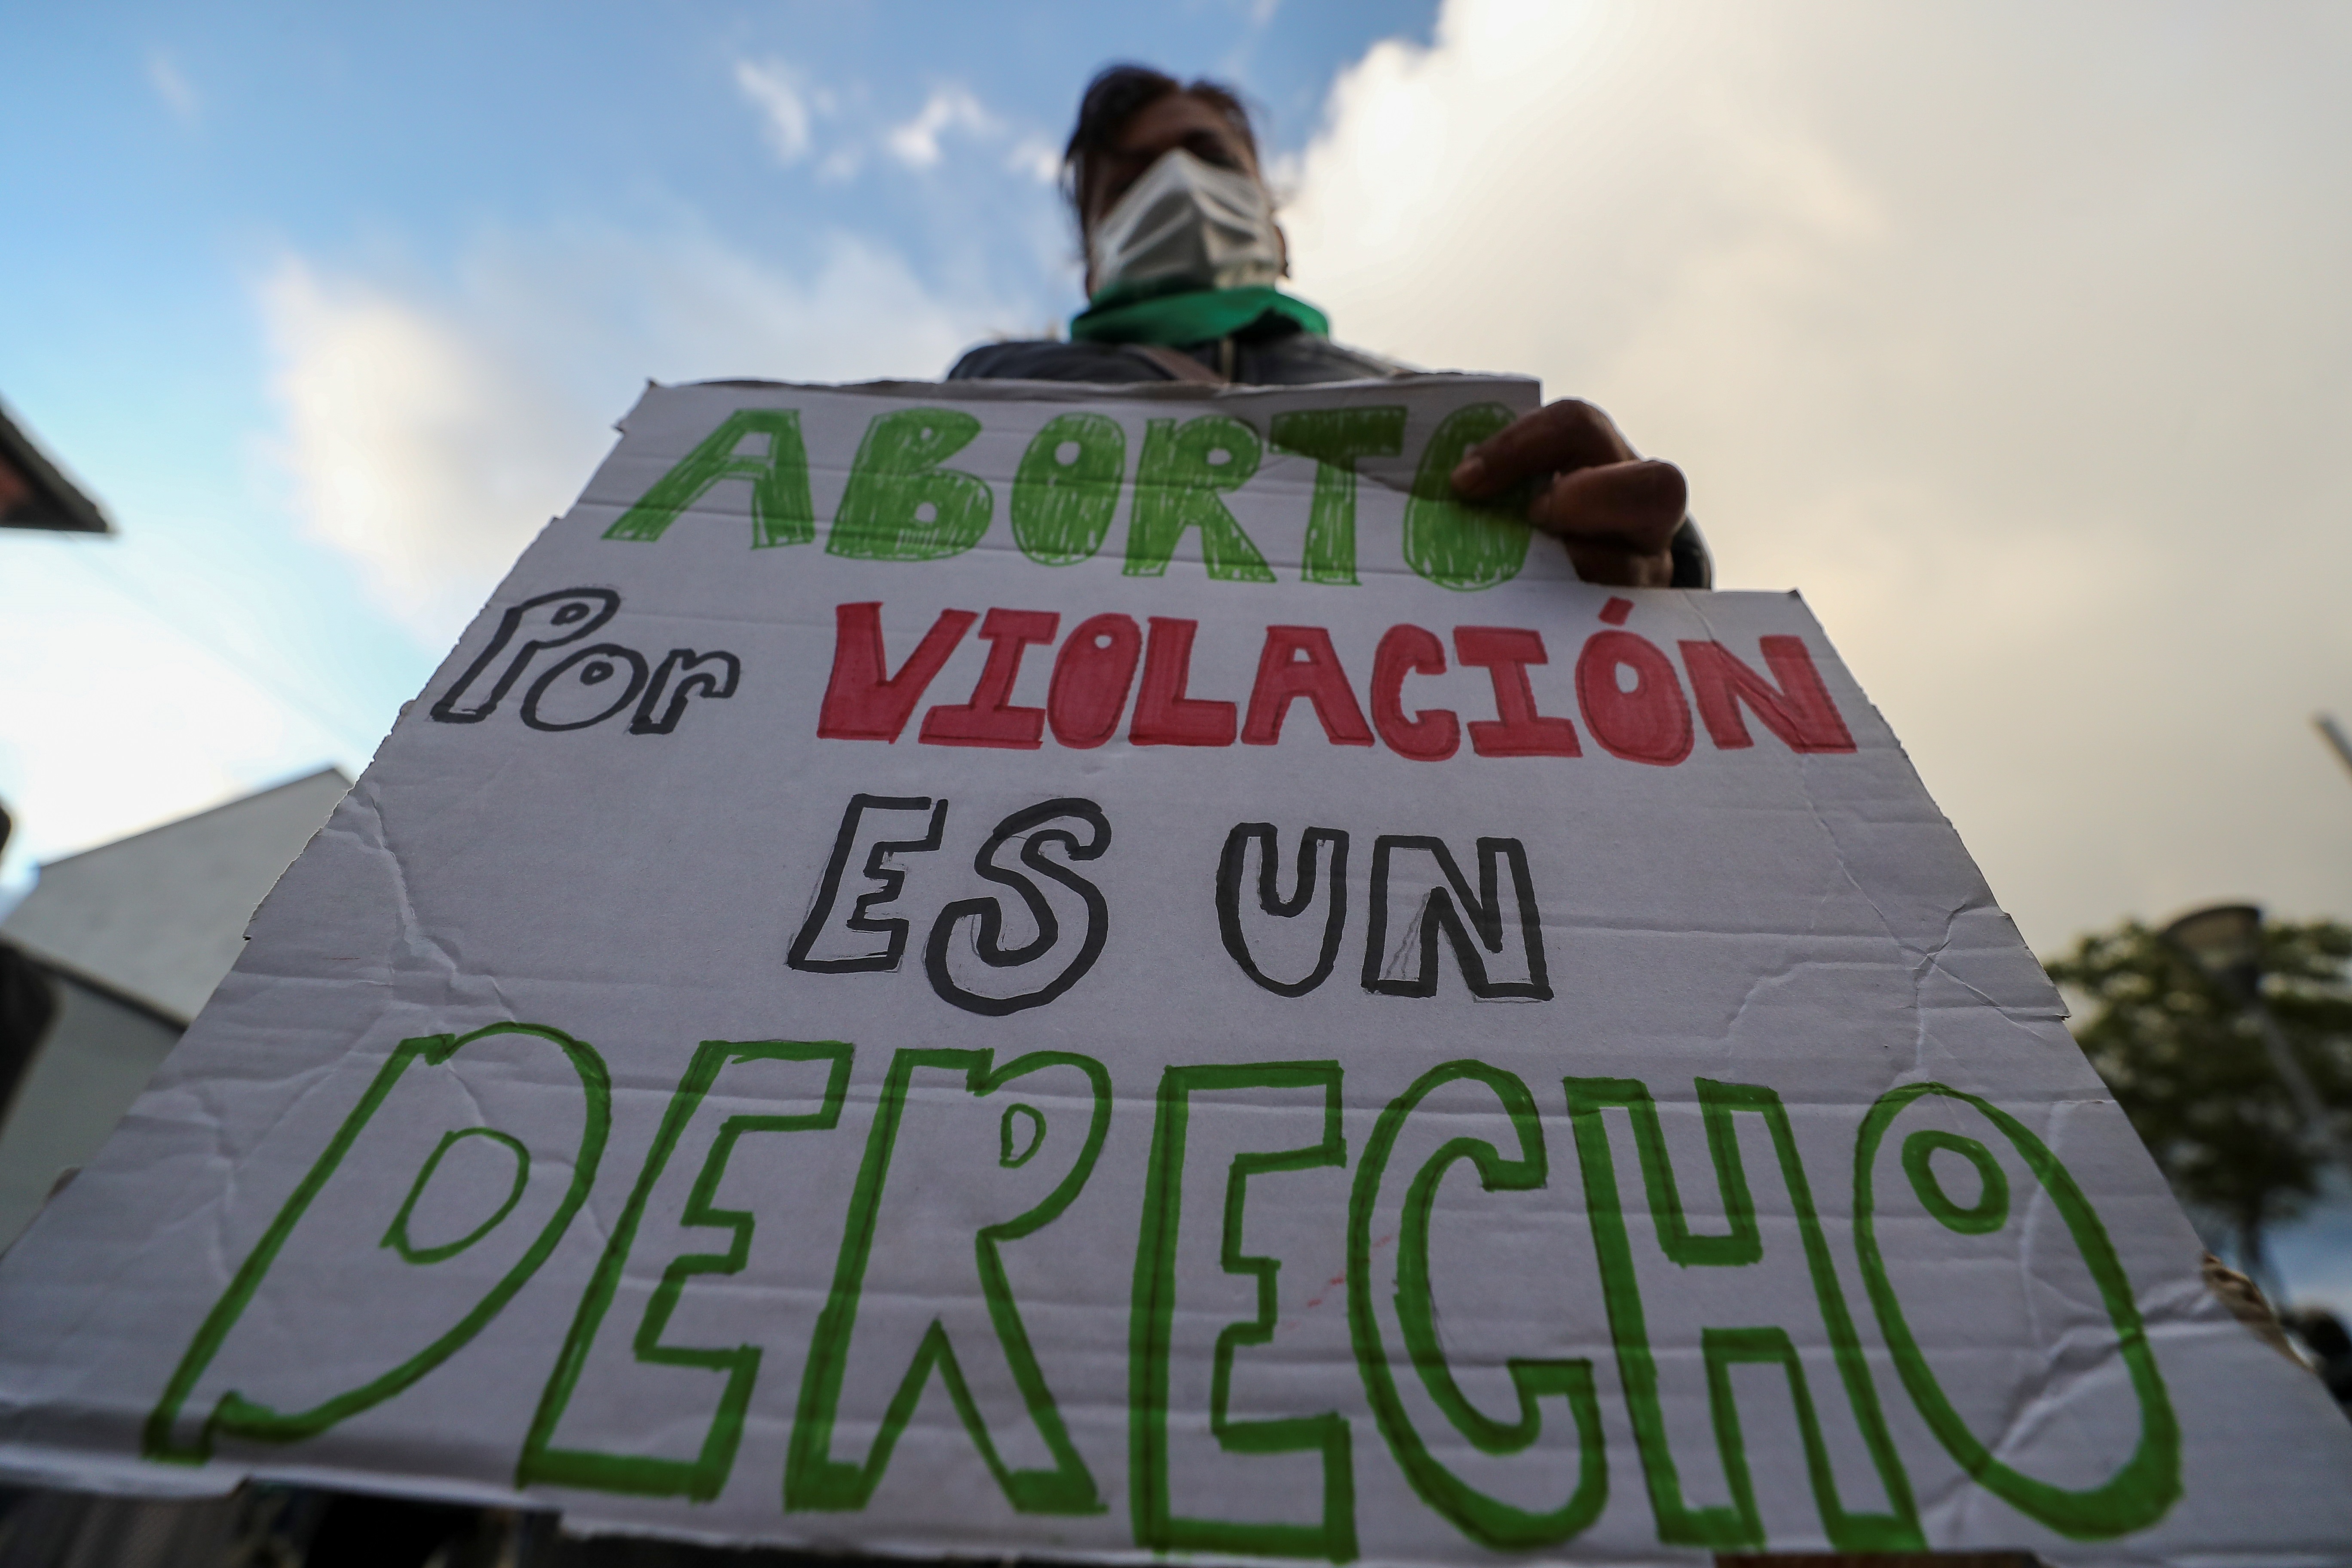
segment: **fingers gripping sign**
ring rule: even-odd
[[[1579,399],[1554,402],[1522,416],[1467,453],[1451,475],[1454,492],[1469,500],[1496,498],[1527,482],[1535,486],[1526,514],[1530,525],[1561,538],[1579,575],[1587,582],[1620,586],[1661,587],[1673,584],[1671,542],[1685,519],[1688,489],[1682,472],[1670,463],[1641,458],[1603,411]]]

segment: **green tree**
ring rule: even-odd
[[[2112,1090],[2182,1203],[2223,1221],[2234,1234],[2238,1266],[2260,1279],[2268,1273],[2263,1242],[2267,1227],[2300,1213],[2318,1192],[2336,1148],[2352,1128],[2352,929],[2336,921],[2263,922],[2259,999],[2309,1079],[2332,1127],[2310,1127],[2264,1049],[2260,1018],[2230,988],[2137,921],[2080,938],[2070,953],[2046,966],[2053,978],[2089,1005],[2078,1008],[2074,1037]]]

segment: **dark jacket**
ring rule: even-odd
[[[1173,350],[1139,345],[1043,340],[992,342],[970,351],[949,371],[949,380],[1007,379],[1118,384],[1194,380],[1251,385],[1290,385],[1381,378],[1407,374],[1408,368],[1305,331],[1287,321],[1269,319],[1269,326]],[[1671,542],[1675,588],[1708,588],[1712,581],[1711,558],[1696,524],[1686,517]],[[1179,359],[1199,365],[1200,374],[1189,372]]]
[[[950,372],[948,379],[1015,379],[1124,384],[1186,379],[1164,363],[1165,355],[1181,353],[1202,367],[1200,378],[1255,385],[1294,385],[1349,380],[1379,379],[1407,373],[1405,367],[1301,331],[1285,321],[1280,331],[1240,334],[1169,351],[1138,345],[1054,341],[1005,342],[982,345],[966,353]]]

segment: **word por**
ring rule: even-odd
[[[1550,662],[1541,633],[1527,627],[1455,626],[1452,644],[1459,663],[1488,671],[1496,716],[1464,721],[1448,709],[1407,710],[1405,680],[1446,672],[1445,647],[1434,633],[1411,623],[1389,627],[1378,643],[1367,688],[1370,717],[1323,626],[1268,626],[1246,705],[1192,693],[1191,663],[1198,621],[1151,616],[1147,632],[1123,613],[1090,616],[1061,641],[1044,708],[1008,702],[1028,648],[1053,647],[1062,625],[1057,612],[992,608],[985,614],[945,608],[894,673],[884,647],[878,600],[837,605],[835,652],[817,724],[821,739],[897,742],[940,670],[975,623],[990,651],[968,700],[929,708],[917,734],[921,744],[1038,750],[1048,729],[1063,748],[1091,749],[1110,741],[1125,717],[1129,743],[1140,746],[1276,745],[1293,703],[1306,701],[1331,744],[1372,747],[1375,738],[1412,761],[1441,762],[1458,753],[1465,731],[1474,754],[1491,757],[1580,757],[1583,752],[1572,720],[1540,712],[1526,670]],[[1694,750],[1693,706],[1717,750],[1750,748],[1748,712],[1796,752],[1853,752],[1855,744],[1800,637],[1766,635],[1759,648],[1768,676],[1717,641],[1681,640],[1682,671],[1655,642],[1622,627],[1633,605],[1612,597],[1599,614],[1606,627],[1587,638],[1574,666],[1579,708],[1593,740],[1615,757],[1664,767],[1682,763]]]
[[[576,731],[600,724],[635,704],[627,730],[632,734],[672,734],[694,698],[724,699],[734,696],[741,675],[740,661],[732,652],[673,648],[654,667],[642,652],[607,641],[579,648],[544,668],[525,691],[519,714],[525,726],[545,731]],[[608,622],[619,610],[620,595],[610,588],[575,587],[541,595],[506,611],[489,643],[429,710],[430,719],[440,723],[476,723],[490,717],[540,653],[579,642]],[[627,677],[614,687],[614,678],[625,668]]]

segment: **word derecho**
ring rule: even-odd
[[[1824,1534],[1841,1551],[1921,1551],[1919,1512],[1781,1097],[1768,1086],[1696,1079],[1710,1168],[1677,1170],[1661,1131],[1659,1097],[1641,1079],[1567,1076],[1544,1091],[1570,1134],[1546,1136],[1538,1085],[1486,1063],[1465,1058],[1432,1067],[1387,1103],[1360,1148],[1342,1131],[1344,1067],[1335,1060],[1170,1066],[1142,1104],[1155,1107],[1141,1212],[1126,1215],[1133,1282],[1128,1321],[1128,1508],[1138,1545],[1349,1560],[1358,1554],[1354,1424],[1336,1410],[1270,1420],[1227,1417],[1235,1348],[1272,1340],[1279,1260],[1241,1250],[1260,1178],[1329,1166],[1351,1172],[1346,1201],[1318,1219],[1345,1233],[1348,1341],[1379,1434],[1419,1500],[1481,1547],[1520,1550],[1570,1542],[1597,1521],[1613,1489],[1593,1357],[1509,1360],[1518,1419],[1500,1420],[1469,1403],[1437,1326],[1444,1234],[1480,1224],[1472,1207],[1434,1202],[1439,1184],[1459,1165],[1488,1194],[1551,1193],[1581,1214],[1645,1497],[1661,1542],[1733,1551],[1766,1543],[1729,1368],[1760,1363],[1786,1376]],[[551,1027],[507,1025],[403,1042],[206,1317],[144,1424],[150,1458],[196,1463],[223,1437],[280,1443],[309,1437],[400,1393],[464,1347],[539,1270],[595,1183],[612,1122],[612,1076],[595,1048]],[[864,1510],[928,1383],[945,1381],[966,1432],[1012,1509],[1027,1515],[1090,1515],[1112,1506],[1061,1411],[1071,1372],[1053,1343],[1033,1340],[1002,1252],[1059,1221],[1094,1176],[1119,1100],[1105,1063],[1078,1052],[919,1048],[893,1052],[859,1162],[824,1306],[803,1353],[781,1492],[786,1512]],[[1851,1254],[1902,1386],[1936,1436],[1980,1485],[2037,1521],[2075,1540],[2105,1540],[2159,1519],[2181,1491],[2179,1425],[2105,1227],[2067,1166],[2028,1128],[1979,1096],[1927,1081],[1881,1095],[1859,1119],[1851,1170],[1822,1173],[1824,1188],[1853,1184]],[[407,1359],[307,1409],[279,1409],[240,1390],[193,1409],[190,1396],[244,1319],[307,1209],[349,1173],[343,1164],[415,1069],[494,1042],[536,1044],[577,1077],[576,1142],[541,1146],[574,1172],[567,1192],[510,1269]],[[713,1199],[745,1137],[842,1137],[856,1047],[841,1041],[711,1041],[694,1050],[538,1397],[514,1480],[708,1502],[727,1488],[755,1383],[770,1369],[762,1346],[680,1343],[669,1322],[690,1282],[740,1274],[770,1203],[721,1210]],[[1958,1417],[1909,1326],[1930,1257],[1916,1223],[1890,1258],[1874,1223],[1882,1205],[1964,1238],[2020,1227],[2024,1211],[1996,1149],[2029,1172],[2085,1270],[2137,1407],[2137,1440],[2102,1480],[2069,1488],[2028,1476],[1993,1457]],[[964,1115],[996,1121],[997,1165],[1014,1172],[1043,1156],[1065,1173],[1028,1207],[971,1233],[960,1287],[986,1300],[988,1329],[961,1338],[936,1320],[916,1343],[876,1352],[904,1368],[878,1426],[844,1409],[844,1371],[868,1310],[877,1238],[925,1202],[922,1175],[893,1177]],[[1774,1303],[1781,1321],[1714,1330],[1702,1335],[1715,1447],[1733,1500],[1699,1507],[1684,1491],[1701,1458],[1669,1435],[1649,1317],[1665,1305],[1643,1289],[1632,1237],[1646,1207],[1664,1253],[1722,1309],[1738,1298],[1709,1288],[1718,1270],[1792,1265],[1809,1289]],[[1259,1310],[1222,1325],[1212,1440],[1229,1454],[1303,1456],[1322,1467],[1319,1519],[1293,1524],[1201,1516],[1171,1504],[1172,1450],[1204,1436],[1171,1391],[1174,1337],[1216,1319],[1223,1275],[1256,1281]],[[478,1126],[446,1134],[415,1173],[383,1245],[427,1268],[458,1256],[499,1229],[523,1192],[532,1160],[521,1139]],[[566,1431],[588,1369],[626,1343],[636,1363],[709,1375],[672,1416],[700,1430],[691,1458],[592,1447]],[[512,1158],[513,1194],[470,1233],[419,1246],[410,1222],[455,1143],[495,1140]],[[642,1256],[638,1235],[673,1155],[697,1129],[707,1149],[682,1223],[732,1234],[728,1249]],[[1188,1129],[1223,1108],[1265,1122],[1269,1095],[1323,1132],[1295,1147],[1248,1146],[1222,1173],[1190,1158]],[[1493,1458],[1523,1456],[1555,1477],[1549,1506],[1504,1500],[1465,1476],[1465,1447]],[[780,1068],[803,1111],[711,1120],[731,1078]],[[1867,1456],[1853,1491],[1835,1479],[1822,1418],[1835,1408]],[[1223,1255],[1178,1246],[1187,1194],[1224,1215]],[[1001,1355],[1018,1402],[976,1400],[965,1371]],[[644,1311],[612,1317],[624,1278],[659,1273]],[[1713,1186],[1726,1229],[1693,1227],[1684,1205]],[[1823,1339],[1835,1373],[1817,1387],[1796,1345]],[[1736,1123],[1751,1117],[1772,1160],[1751,1173]],[[1001,1451],[1013,1438],[1043,1450],[1050,1465],[1015,1468]],[[1975,1136],[1920,1122],[1936,1106],[1968,1119]],[[1575,1434],[1566,1451],[1537,1442],[1557,1422]],[[1484,1134],[1459,1131],[1465,1109],[1489,1117]]]

